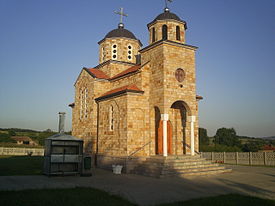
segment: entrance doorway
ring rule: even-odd
[[[186,154],[186,145],[187,127],[186,120],[187,122],[187,117],[188,107],[185,102],[181,101],[175,101],[171,106],[169,113],[169,117],[173,126],[172,136],[174,145],[174,149],[173,154],[177,155],[181,155]]]

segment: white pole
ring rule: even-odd
[[[169,116],[168,114],[163,114],[162,113],[161,118],[163,121],[163,156],[165,156],[166,158],[167,154],[167,123]]]
[[[194,156],[195,155],[194,140],[194,124],[196,117],[194,116],[190,116],[191,124],[191,155]]]

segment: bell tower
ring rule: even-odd
[[[166,7],[163,13],[159,14],[154,20],[147,25],[150,34],[148,46],[140,50],[141,56],[141,65],[150,61],[151,70],[150,97],[150,108],[156,108],[159,114],[155,113],[155,117],[159,116],[155,126],[155,146],[156,154],[160,154],[166,156],[169,154],[179,155],[184,154],[189,154],[194,155],[198,148],[198,102],[196,96],[196,82],[195,59],[195,52],[197,47],[185,44],[185,32],[187,28],[186,22],[180,19],[177,15],[173,13]]]

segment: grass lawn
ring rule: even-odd
[[[39,156],[0,156],[0,176],[22,175],[38,175],[42,174],[43,161],[43,157]]]
[[[72,189],[51,189],[35,190],[11,191],[0,191],[0,195],[1,205],[10,206],[26,205],[35,206],[64,206],[62,205],[71,206],[89,206],[93,205],[112,206],[133,206],[136,205],[118,196],[112,195],[100,190],[88,188],[76,188]],[[214,197],[210,197],[180,202],[158,205],[161,206],[181,206],[179,205],[190,206],[200,205],[207,206],[239,206],[237,205],[246,206],[275,206],[275,201],[240,195],[234,194],[230,194],[228,195],[223,195]]]
[[[95,189],[87,188],[75,188],[73,189],[51,189],[35,190],[11,191],[0,191],[0,195],[1,205],[6,206],[21,206],[19,205],[26,206],[94,206],[98,205],[107,206],[133,206],[134,204],[118,196],[111,195],[106,192]]]
[[[158,206],[208,206],[275,206],[275,201],[273,200],[264,199],[256,197],[242,195],[236,194],[229,194],[227,195],[222,195],[214,197],[210,197],[202,198],[180,202],[171,203],[167,204],[162,204]]]

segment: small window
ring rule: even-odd
[[[112,104],[109,109],[109,130],[112,131],[114,130],[114,109]]]
[[[128,50],[128,60],[132,60],[132,45],[129,45],[127,46]]]
[[[180,27],[178,26],[176,26],[176,40],[180,41]]]
[[[113,45],[112,46],[112,59],[115,60],[117,59],[117,51],[118,53],[117,49],[117,45],[115,44]]]
[[[163,25],[162,28],[162,40],[167,40],[167,34],[168,36],[167,31],[167,25]]]
[[[101,60],[103,63],[105,59],[105,51],[103,46],[101,52],[102,52],[101,55],[102,59]]]
[[[155,42],[155,28],[152,28],[152,43]]]

